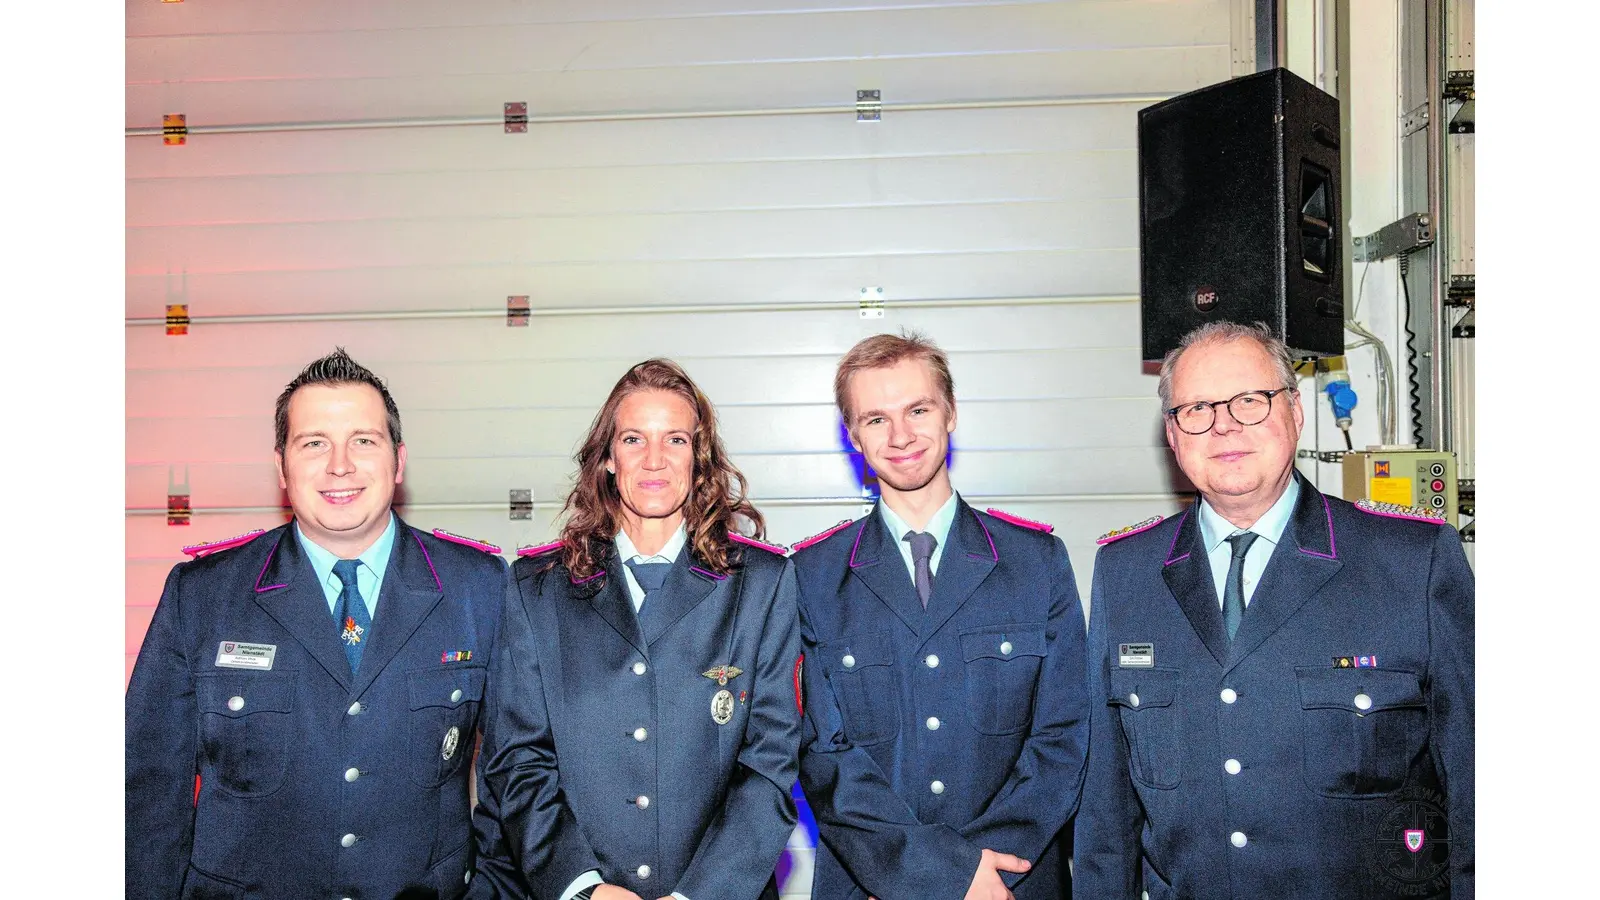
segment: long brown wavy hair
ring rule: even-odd
[[[764,539],[764,518],[746,498],[747,480],[731,462],[719,436],[715,408],[679,365],[669,360],[656,358],[636,364],[618,381],[592,423],[588,434],[574,458],[579,467],[575,483],[564,505],[561,558],[574,582],[594,577],[622,522],[622,501],[613,475],[605,470],[617,432],[616,413],[623,400],[634,392],[660,390],[681,396],[695,411],[692,483],[683,508],[690,546],[696,558],[717,574],[725,574],[740,561],[741,548],[728,537],[742,518],[752,531],[750,538]]]

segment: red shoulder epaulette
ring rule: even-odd
[[[216,541],[182,547],[183,553],[197,559],[218,551],[242,545],[265,533],[266,529],[255,529],[248,532],[232,537]]]
[[[788,554],[788,549],[782,546],[761,541],[748,537],[736,532],[730,531],[729,538],[734,541],[763,549],[769,552],[782,556]]]
[[[805,539],[792,545],[791,552],[799,551],[820,542],[857,521],[852,519],[847,519],[822,532]]]
[[[1164,520],[1163,516],[1157,515],[1137,523],[1110,531],[1096,540],[1097,544],[1102,545],[1110,543],[1153,528]]]
[[[1046,533],[1053,533],[1054,525],[1028,519],[994,508],[988,508],[986,511],[993,516],[1014,525]]]
[[[1447,520],[1443,511],[1420,507],[1413,507],[1364,499],[1354,502],[1357,509],[1372,515],[1426,522],[1438,525],[1446,524]]]
[[[431,534],[440,539],[461,544],[489,553],[497,554],[501,552],[501,548],[495,545],[449,532],[435,527]]]
[[[556,550],[563,546],[563,541],[558,540],[553,542],[542,545],[522,547],[517,549],[516,554],[517,557],[532,557],[546,554]]]

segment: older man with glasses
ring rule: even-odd
[[[1168,443],[1202,498],[1174,520],[1152,520],[1107,534],[1095,565],[1089,639],[1091,734],[1087,776],[1075,831],[1075,898],[1304,898],[1472,897],[1474,892],[1473,581],[1456,531],[1430,511],[1329,498],[1296,472],[1292,463],[1304,421],[1290,354],[1265,328],[1217,322],[1190,333],[1162,364],[1159,388]]]

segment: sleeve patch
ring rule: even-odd
[[[804,655],[803,653],[798,656],[794,669],[793,678],[797,711],[802,718],[804,716],[803,693],[803,665]]]
[[[245,533],[221,540],[182,547],[182,552],[187,555],[196,559],[203,557],[212,553],[242,545],[265,533],[266,529],[255,529]]]
[[[1140,522],[1110,531],[1096,540],[1097,544],[1104,545],[1153,528],[1164,520],[1163,516],[1157,515]]]
[[[487,553],[497,554],[501,552],[501,547],[492,544],[452,533],[436,527],[431,533],[437,538],[471,547]]]
[[[994,508],[987,508],[987,512],[996,518],[1017,526],[1046,533],[1052,533],[1055,527],[1051,524],[1032,520],[1022,517]]]

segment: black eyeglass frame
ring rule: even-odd
[[[1231,417],[1241,426],[1248,427],[1264,422],[1271,414],[1273,397],[1286,392],[1297,393],[1297,388],[1289,387],[1283,387],[1272,390],[1253,390],[1241,392],[1226,400],[1212,401],[1191,401],[1163,411],[1184,434],[1201,435],[1211,430],[1215,425],[1217,405],[1227,406]],[[1261,418],[1253,422],[1241,421],[1230,405],[1235,401],[1250,395],[1261,395],[1267,397],[1267,409]],[[1206,426],[1198,431],[1190,431],[1180,423],[1177,413],[1181,409],[1205,404],[1211,414]]]

